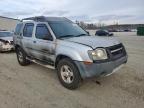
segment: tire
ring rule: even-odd
[[[30,61],[25,58],[27,57],[25,52],[24,52],[22,48],[18,47],[17,49],[16,47],[16,51],[17,59],[18,61],[21,66],[25,66],[30,64]]]
[[[0,46],[0,53],[2,53],[2,46]],[[1,41],[0,40],[0,42],[1,42]]]
[[[57,66],[57,71],[58,77],[62,85],[68,89],[73,90],[78,88],[81,82],[81,77],[78,69],[72,60],[68,58],[63,58],[65,59],[60,60]]]

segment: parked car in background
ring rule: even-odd
[[[116,29],[108,29],[109,32],[120,32]]]
[[[13,42],[13,33],[9,31],[0,31],[0,52],[10,51],[14,49]]]
[[[104,30],[99,30],[97,31],[96,31],[95,35],[100,36],[113,36],[113,33],[108,32],[110,31]]]
[[[119,41],[113,37],[109,38],[105,38],[96,36],[91,36],[84,30],[79,26],[68,19],[63,17],[46,17],[40,16],[42,17],[36,17],[28,18],[24,19],[25,21],[20,22],[15,29],[14,42],[18,63],[23,66],[28,65],[32,62],[39,64],[48,68],[55,69],[57,70],[58,77],[60,81],[63,86],[69,89],[74,89],[78,88],[80,83],[82,79],[98,76],[106,76],[111,74],[116,71],[120,67],[127,62],[127,54],[123,44]]]
[[[131,30],[129,29],[125,29],[124,32],[131,32]]]
[[[131,29],[131,32],[137,32],[137,29]]]

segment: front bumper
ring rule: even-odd
[[[126,63],[127,61],[128,56],[123,56],[125,57],[122,57],[116,60],[112,61],[105,62],[101,63],[97,63],[87,64],[87,65],[82,62],[76,61],[74,61],[78,68],[80,72],[81,76],[83,79],[92,77],[101,76],[105,76],[111,74],[115,69],[121,65]]]

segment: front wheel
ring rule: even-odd
[[[59,62],[57,67],[58,77],[62,85],[67,88],[72,90],[78,88],[80,84],[81,80],[81,77],[78,69],[71,59],[66,58],[64,59],[63,59]]]
[[[23,49],[19,47],[17,48],[16,49],[17,59],[20,65],[25,66],[30,64],[30,61],[26,59],[26,53],[22,50]]]

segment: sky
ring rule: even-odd
[[[122,24],[144,24],[144,0],[0,0],[0,16],[2,16],[14,18],[18,18],[20,19],[33,16],[55,16],[66,17],[74,21],[76,20],[81,21],[83,21],[89,23],[98,23],[113,24],[117,23]]]

